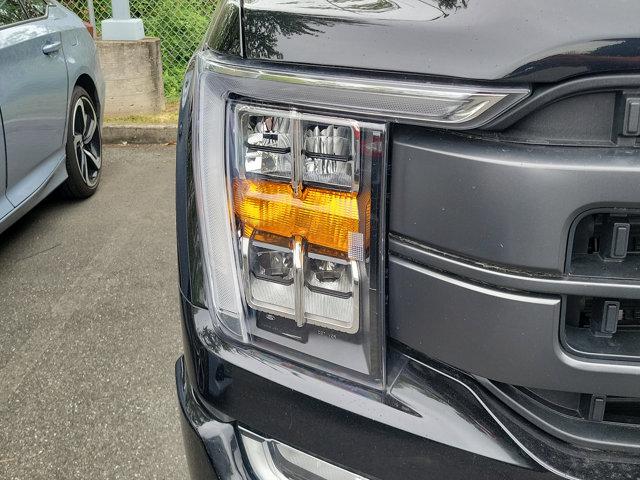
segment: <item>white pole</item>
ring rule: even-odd
[[[129,0],[112,0],[112,18],[119,20],[126,20],[131,18],[130,11],[130,7]]]
[[[144,29],[142,19],[131,18],[129,0],[111,0],[112,8],[112,18],[102,22],[102,36],[103,40],[140,40],[144,38]]]

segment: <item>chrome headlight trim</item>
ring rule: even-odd
[[[413,79],[409,80],[381,74],[377,76],[346,73],[322,73],[308,68],[265,65],[222,56],[212,51],[202,51],[201,56],[205,69],[227,77],[231,92],[255,98],[255,92],[259,90],[262,100],[297,103],[301,103],[321,109],[334,110],[382,118],[390,122],[438,126],[451,129],[472,129],[484,125],[529,96],[531,92],[530,87],[512,86],[489,87],[481,85],[426,82]],[[251,88],[255,82],[261,83],[258,89]]]

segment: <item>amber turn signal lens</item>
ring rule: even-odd
[[[341,192],[312,187],[304,188],[300,197],[295,197],[292,188],[289,184],[273,182],[263,180],[233,179],[234,212],[241,221],[244,228],[245,235],[249,235],[254,229],[286,237],[301,236],[309,243],[334,249],[343,252],[349,252],[350,237],[360,232],[360,217],[356,192]]]

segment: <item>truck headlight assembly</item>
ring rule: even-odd
[[[386,125],[346,116],[318,114],[303,107],[266,106],[263,102],[222,98],[213,92],[215,85],[205,74],[201,87],[197,171],[201,218],[204,230],[212,303],[217,311],[218,333],[360,381],[379,383],[383,377],[382,317],[378,315],[380,248],[371,231],[377,231],[382,199],[381,173],[386,161]],[[215,123],[226,127],[225,131],[215,132]]]
[[[294,73],[278,74],[229,66],[210,53],[198,57],[199,72],[194,111],[194,176],[210,308],[215,312],[214,324],[200,327],[209,328],[230,340],[246,343],[287,358],[359,382],[380,387],[384,381],[384,263],[385,173],[387,161],[387,121],[401,118],[450,123],[471,121],[478,115],[489,115],[526,96],[526,92],[514,91],[513,95],[485,91],[475,92],[456,87],[449,94],[442,88],[361,79],[297,77]],[[419,99],[423,113],[411,110]],[[412,96],[413,102],[402,103],[406,95]],[[345,106],[333,106],[339,98]],[[440,108],[444,101],[450,109]]]

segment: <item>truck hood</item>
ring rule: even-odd
[[[640,2],[629,0],[562,0],[416,0],[245,0],[243,20],[245,51],[246,58],[292,63],[412,73],[482,80],[503,80],[530,82],[553,82],[570,77],[592,73],[640,71]]]

